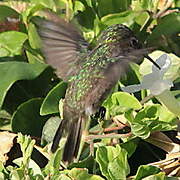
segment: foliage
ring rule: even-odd
[[[59,179],[68,180],[72,179],[85,180],[96,180],[107,179],[112,180],[121,179],[125,179],[129,176],[134,175],[133,179],[167,179],[167,175],[155,166],[138,164],[136,151],[142,142],[147,145],[145,141],[151,138],[151,134],[158,131],[168,131],[176,129],[177,115],[171,112],[156,99],[152,98],[147,101],[143,101],[148,94],[148,90],[143,90],[139,93],[129,94],[124,92],[120,92],[120,86],[125,86],[129,84],[136,84],[140,82],[144,74],[149,71],[149,67],[146,62],[131,65],[126,75],[113,90],[112,94],[105,101],[103,105],[106,109],[105,120],[96,117],[92,117],[89,132],[96,133],[97,139],[94,134],[86,137],[91,145],[94,140],[95,157],[89,156],[89,146],[84,146],[79,157],[79,161],[68,166],[64,171],[60,165],[65,166],[60,164],[62,153],[63,139],[60,145],[60,147],[55,154],[51,154],[48,150],[49,143],[52,139],[58,124],[56,120],[60,121],[59,112],[62,116],[62,106],[67,84],[58,79],[53,69],[44,62],[44,58],[40,48],[41,44],[33,18],[37,16],[43,17],[43,10],[48,8],[55,12],[68,21],[72,21],[82,32],[86,40],[94,47],[101,32],[107,27],[113,24],[121,23],[126,25],[132,29],[140,40],[145,43],[147,47],[155,47],[156,51],[152,54],[153,59],[158,59],[158,52],[170,53],[172,60],[172,67],[166,75],[174,81],[174,86],[171,90],[179,103],[180,64],[179,59],[180,53],[179,49],[180,45],[179,37],[180,29],[180,24],[179,1],[141,0],[41,0],[38,1],[34,0],[10,1],[0,1],[0,96],[0,128],[14,132],[20,132],[26,136],[18,135],[17,143],[19,144],[22,153],[21,157],[13,160],[14,165],[5,166],[0,159],[0,179]],[[39,138],[43,136],[45,148],[41,151],[42,155],[45,150],[48,155],[43,155],[50,161],[42,167],[33,159],[33,152],[35,141],[25,135],[30,135],[33,137]],[[102,131],[106,130],[110,132],[115,129],[117,124],[126,128],[108,136]],[[147,161],[142,160],[147,164],[154,161],[158,161],[163,155],[156,159],[147,156]],[[158,148],[158,154],[163,152]],[[113,145],[115,141],[116,146]]]

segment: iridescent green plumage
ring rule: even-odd
[[[79,71],[76,75],[69,78],[70,85],[67,91],[66,96],[66,102],[68,106],[72,108],[76,108],[78,110],[84,109],[85,105],[83,104],[84,102],[83,98],[88,96],[89,93],[97,86],[95,82],[98,82],[102,80],[100,79],[105,79],[106,75],[105,71],[107,70],[112,63],[117,63],[117,64],[121,61],[127,61],[129,55],[127,51],[131,50],[133,48],[128,46],[127,48],[125,44],[121,45],[122,39],[126,44],[126,40],[129,44],[129,38],[135,38],[132,32],[126,27],[122,25],[117,24],[106,29],[100,38],[98,46],[92,51],[87,54],[86,56],[82,57],[83,58],[81,63],[79,67]],[[132,54],[130,58],[134,59],[133,54]],[[114,50],[120,46],[118,50]]]
[[[83,127],[88,117],[98,111],[102,103],[120,78],[126,71],[130,60],[135,62],[148,53],[147,49],[142,49],[140,44],[130,29],[123,25],[117,24],[110,27],[105,30],[100,37],[96,47],[91,52],[88,48],[88,44],[79,33],[74,26],[60,19],[55,14],[48,13],[49,20],[44,20],[39,23],[39,33],[42,39],[43,45],[43,51],[45,55],[47,63],[51,64],[53,67],[57,69],[57,75],[69,84],[66,93],[63,110],[63,119],[55,135],[52,147],[53,153],[57,148],[60,140],[65,131],[68,135],[62,160],[70,162],[77,156]]]
[[[67,92],[67,103],[71,108],[75,108],[77,107],[78,109],[82,108],[81,105],[81,100],[87,95],[89,91],[92,91],[93,85],[94,84],[93,82],[100,78],[104,78],[103,72],[110,62],[115,61],[115,59],[107,58],[109,51],[108,52],[108,47],[105,43],[104,45],[96,49],[96,52],[92,53],[89,55],[87,55],[86,60],[83,62],[77,75],[70,77],[69,81],[70,83],[70,85]],[[77,105],[78,103],[78,107]]]

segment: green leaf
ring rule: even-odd
[[[106,1],[102,0],[99,0],[97,1],[98,5],[98,14],[101,18],[102,17],[108,14],[117,13],[124,11],[126,11],[129,7],[130,3],[131,5],[131,0],[104,0]]]
[[[115,24],[120,24],[122,23],[128,26],[132,25],[134,23],[134,19],[139,13],[132,11],[123,11],[125,12],[117,13],[109,14],[101,18],[102,23],[109,26]]]
[[[108,119],[108,116],[115,116],[123,113],[127,111],[129,111],[129,109],[140,109],[141,107],[141,105],[139,101],[133,96],[125,92],[114,92],[109,98],[104,101],[103,105],[106,109],[106,116]]]
[[[132,2],[133,6],[132,7],[134,11],[142,11],[140,12],[144,11],[148,11],[150,12],[154,11],[154,7],[155,8],[157,4],[157,0],[136,0],[138,1],[134,1]]]
[[[66,83],[62,82],[61,82],[55,86],[51,91],[50,90],[47,96],[46,96],[43,102],[41,107],[40,112],[41,115],[45,115],[49,114],[58,113],[59,111],[59,103],[60,99],[64,97],[66,91],[67,85]]]
[[[174,177],[167,177],[165,176],[165,172],[160,172],[157,174],[151,175],[142,179],[143,180],[169,180],[167,179],[172,180],[178,180],[178,178]]]
[[[48,8],[42,4],[38,3],[36,4],[31,4],[31,6],[27,6],[29,7],[24,11],[21,13],[23,20],[23,21],[25,24],[29,23],[29,21],[33,16],[35,13],[46,8]],[[37,0],[36,2],[38,2]]]
[[[0,48],[0,56],[3,57],[8,56],[10,53],[7,49],[3,48]]]
[[[36,64],[31,64],[20,62],[3,62],[1,63],[0,64],[0,75],[1,79],[0,94],[0,107],[2,106],[4,99],[7,93],[10,88],[14,83],[15,82],[19,80],[30,80],[35,78],[41,74],[45,69],[47,66],[48,65],[38,63]]]
[[[127,152],[118,145],[116,145],[116,147],[109,146],[105,146],[99,147],[98,148],[96,152],[96,160],[98,163],[100,167],[100,169],[103,175],[109,180],[126,179],[126,177],[129,173],[129,166],[127,160]]]
[[[35,0],[31,0],[32,3],[37,4],[41,4],[47,8],[54,10],[55,10],[55,4],[54,0],[37,0],[39,1]]]
[[[75,14],[79,12],[77,11],[84,11],[85,9],[85,7],[83,3],[77,0],[77,1],[72,2],[74,3],[73,8],[74,15]]]
[[[131,123],[134,121],[133,109],[130,109],[124,113],[125,118]]]
[[[140,3],[141,6],[143,10],[147,10],[151,11],[153,8],[153,0],[141,0]]]
[[[21,133],[18,133],[18,136],[17,141],[20,145],[21,150],[22,154],[22,158],[19,158],[15,160],[16,162],[20,167],[20,168],[24,169],[24,170],[28,168],[32,152],[35,144],[35,140],[32,140],[29,136],[25,135],[24,137]]]
[[[0,57],[7,56],[12,56],[21,54],[23,44],[27,38],[27,35],[25,33],[14,31],[6,31],[8,32],[4,32],[0,33],[0,45],[1,49],[3,49],[7,52],[5,53],[4,54],[1,50],[0,53],[1,53],[3,54],[0,54]]]
[[[139,65],[135,64],[136,63],[131,63],[129,66],[128,72],[126,74],[124,79],[121,79],[121,83],[125,85],[126,86],[132,84],[139,84],[141,79],[142,79],[140,74],[139,71]]]
[[[85,169],[81,168],[83,169],[76,168],[74,168],[70,170],[66,170],[61,173],[65,173],[66,175],[67,176],[61,175],[61,179],[63,180],[67,180],[68,177],[70,177],[70,179],[83,180],[103,180],[105,179],[97,175],[94,175],[88,174],[88,170],[84,168]]]
[[[43,58],[39,53],[39,52],[33,50],[35,49],[30,48],[32,49],[28,48],[26,51],[27,58],[29,63],[33,64],[41,62],[40,63],[42,62],[43,64],[44,60]]]
[[[157,44],[158,39],[159,39],[163,36],[171,36],[171,35],[179,32],[180,22],[180,14],[178,13],[172,13],[170,14],[165,16],[159,20],[158,24],[155,28],[152,33],[148,38],[148,40],[147,38],[148,43],[155,44]]]
[[[33,176],[38,175],[42,175],[42,173],[40,167],[34,162],[36,161],[34,161],[31,159],[30,158],[28,168],[33,170]],[[18,164],[16,165],[21,166],[21,163],[23,158],[21,157],[19,158],[18,158],[14,160],[13,159],[13,163]]]
[[[138,139],[136,138],[137,139],[133,139],[126,142],[122,144],[121,143],[121,147],[125,149],[128,153],[128,158],[131,157],[131,156],[135,151],[137,147],[137,143]]]
[[[116,104],[123,107],[131,108],[137,110],[142,108],[142,107],[139,101],[133,96],[128,93],[124,92],[115,92],[117,93],[113,93],[112,96],[112,100],[113,104]]]
[[[0,161],[0,179],[3,178],[1,179],[5,179],[5,175],[9,174],[8,173],[8,172],[4,166],[2,161]]]
[[[143,178],[151,175],[156,174],[160,172],[160,169],[154,166],[146,165],[141,165],[138,169],[138,170],[134,179],[135,180],[139,180],[143,179]]]
[[[46,166],[44,170],[46,174],[54,174],[58,172],[60,168],[60,162],[62,158],[62,151],[63,150],[59,149],[54,153],[52,154],[50,160]]]
[[[13,9],[7,6],[1,5],[0,6],[0,21],[2,21],[7,17],[19,17],[19,13],[17,12]]]
[[[71,163],[68,167],[69,169],[76,168],[85,168],[90,170],[93,169],[93,168],[96,163],[94,157],[93,158],[90,154],[88,157],[78,162]],[[81,154],[81,158],[83,155],[84,154]],[[86,153],[85,150],[84,152]],[[97,170],[96,171],[97,173]]]
[[[151,132],[156,131],[165,131],[172,130],[176,128],[176,116],[172,113],[166,110],[163,106],[156,104],[157,105],[146,106],[145,108],[138,112],[134,119],[132,118],[130,118],[130,120],[132,131],[133,134],[144,139],[148,138]]]
[[[32,48],[37,49],[39,49],[41,46],[40,39],[35,27],[36,26],[32,23],[29,23],[28,26],[28,32],[29,44],[30,44]]]
[[[160,108],[160,105],[148,105],[150,106],[146,106],[143,110],[139,111],[135,117],[134,122],[139,122],[143,119],[145,118],[154,119],[158,118],[159,115],[158,108]]]
[[[15,179],[19,180],[24,178],[24,170],[20,168],[18,168],[11,170],[10,175],[10,176],[12,180],[17,180]],[[26,178],[29,178],[28,174],[27,176],[26,174]]]
[[[44,170],[44,173],[48,175],[51,174],[56,174],[58,173],[57,179],[56,177],[55,179],[56,175],[55,177],[54,175],[54,180],[59,179],[59,175],[58,171],[59,173],[61,158],[62,160],[62,149],[58,148],[56,152],[52,154],[51,153],[51,157],[49,161]]]
[[[150,135],[150,128],[146,125],[148,124],[144,123],[140,122],[142,123],[134,123],[131,125],[132,131],[133,134],[137,136],[142,138],[143,139],[147,139]]]
[[[150,18],[150,15],[146,12],[142,12],[140,15],[135,18],[135,22],[139,25],[141,26],[140,31],[142,30]]]
[[[4,174],[1,172],[0,173],[0,179],[4,180],[5,178]]]
[[[77,15],[77,19],[80,25],[83,26],[84,29],[82,30],[87,31],[92,30],[94,27],[94,21],[96,17],[96,15],[94,13],[93,9],[88,6],[87,6],[85,10],[83,12],[79,12]]]
[[[42,101],[42,99],[38,98],[34,98],[36,99],[32,99],[26,102],[21,104],[14,113],[12,119],[12,130],[15,132],[21,132],[24,134],[28,134],[34,136],[40,137],[44,125],[47,119],[47,117],[44,117],[40,116],[39,112]]]
[[[176,91],[171,91],[171,92],[176,98],[179,102],[180,104],[180,90],[174,90]]]
[[[178,0],[174,0],[175,5],[176,7],[180,7],[180,1]]]
[[[0,127],[2,131],[3,129],[6,130],[10,130],[10,128],[9,124],[11,117],[10,113],[8,113],[8,112],[4,110],[0,110]]]
[[[47,120],[43,128],[42,135],[41,139],[45,140],[45,141],[50,143],[51,142],[52,142],[56,132],[58,128],[61,121],[61,119],[57,116],[53,117],[52,117],[48,119],[48,122]]]

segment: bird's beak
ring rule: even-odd
[[[161,68],[155,61],[154,62],[152,58],[147,55],[143,56],[148,59],[150,61],[160,70],[161,70]]]

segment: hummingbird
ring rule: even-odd
[[[81,140],[82,132],[89,117],[97,112],[103,102],[111,92],[113,88],[121,77],[127,72],[129,63],[132,62],[137,62],[144,57],[148,58],[152,62],[159,68],[159,66],[147,55],[151,49],[141,47],[142,45],[134,34],[127,26],[120,24],[113,25],[104,30],[97,41],[97,45],[94,49],[90,49],[87,41],[83,37],[75,25],[67,22],[53,13],[46,13],[47,18],[38,22],[38,32],[42,42],[42,51],[45,57],[47,63],[51,65],[56,71],[57,76],[67,83],[68,81],[68,87],[65,96],[63,107],[63,119],[60,123],[53,140],[51,151],[55,152],[58,147],[60,139],[66,134],[67,138],[64,149],[62,160],[69,163],[73,161],[77,156]]]

